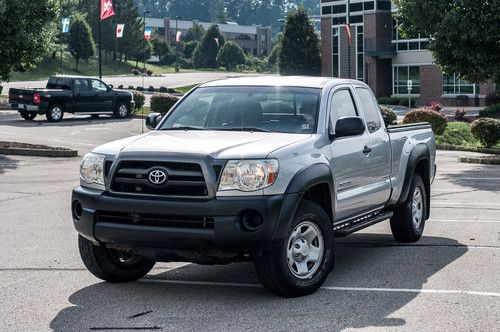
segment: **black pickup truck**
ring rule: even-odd
[[[21,89],[11,88],[9,91],[9,98],[10,108],[18,111],[25,120],[32,120],[39,114],[45,114],[48,121],[55,122],[61,121],[65,112],[79,114],[83,115],[87,114],[97,118],[100,114],[111,114],[116,118],[125,118],[129,116],[134,104],[133,95],[130,91],[113,89],[113,85],[108,85],[96,78],[77,76],[52,76],[48,81],[45,89]]]

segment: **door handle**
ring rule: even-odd
[[[371,148],[365,145],[363,151],[361,151],[365,154],[367,154],[371,152],[372,150]]]

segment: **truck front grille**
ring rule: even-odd
[[[195,163],[173,162],[143,161],[120,161],[113,175],[110,187],[111,191],[117,193],[154,195],[169,196],[189,196],[204,197],[208,195],[207,185],[200,165]],[[148,178],[150,172],[156,168],[160,168],[166,171],[168,178],[166,182],[160,185],[156,185],[151,183]]]
[[[164,227],[181,228],[212,229],[214,228],[214,217],[189,216],[183,215],[145,214],[122,212],[98,211],[97,214],[97,222],[104,223],[124,224],[148,226]]]

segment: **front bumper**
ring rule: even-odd
[[[73,212],[73,223],[77,231],[83,236],[96,243],[133,248],[155,248],[204,251],[217,250],[241,253],[261,251],[271,247],[280,242],[287,234],[278,234],[288,229],[287,225],[291,222],[300,198],[300,193],[276,195],[272,196],[222,197],[199,201],[152,199],[124,196],[113,196],[98,190],[85,188],[80,186],[73,190],[72,199],[72,206],[77,202],[82,203],[81,215],[78,219]],[[202,217],[210,218],[213,223],[209,228],[198,228],[178,226],[174,227],[162,225],[161,222],[153,225],[140,223],[140,215],[149,215],[153,213],[160,216],[164,215]],[[242,226],[242,215],[249,211],[258,212],[263,218],[262,226],[258,230],[250,231]],[[123,215],[134,214],[139,217],[137,222],[124,222],[117,220],[104,219],[102,210]]]

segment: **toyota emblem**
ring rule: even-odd
[[[149,182],[155,185],[159,185],[163,184],[167,181],[168,177],[166,172],[160,169],[154,169],[150,171],[148,176],[149,180]]]

